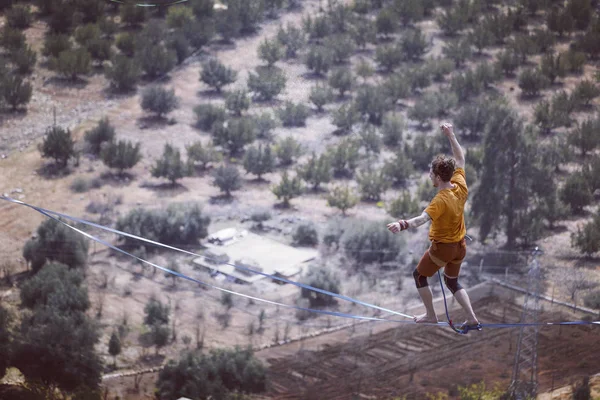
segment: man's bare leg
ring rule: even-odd
[[[461,306],[466,313],[467,313],[468,319],[467,323],[470,325],[475,325],[479,323],[472,308],[472,306],[468,295],[466,291],[462,288],[455,292],[454,296]]]
[[[425,286],[417,289],[426,309],[426,313],[418,316],[414,317],[415,322],[420,323],[437,323],[438,321],[433,305],[433,297],[432,292],[429,286]]]

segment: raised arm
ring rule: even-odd
[[[445,123],[440,126],[444,135],[449,139],[453,153],[453,157],[455,158],[456,162],[456,168],[464,168],[465,164],[465,158],[463,150],[459,144],[455,135],[453,131],[453,128],[451,124]]]

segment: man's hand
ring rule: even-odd
[[[447,137],[450,137],[452,134],[453,136],[453,127],[451,124],[447,123],[442,123],[440,126],[441,129],[443,134]]]
[[[393,233],[397,233],[404,230],[408,229],[408,222],[405,220],[398,220],[397,222],[391,223],[387,225],[387,229],[391,231]]]

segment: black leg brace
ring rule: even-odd
[[[420,288],[428,286],[428,284],[427,277],[422,275],[415,269],[413,273],[413,276],[415,280],[416,286],[418,288]]]
[[[458,282],[458,277],[454,278],[450,278],[445,275],[444,276],[444,281],[446,285],[451,292],[453,294],[457,292],[458,290],[462,289],[462,287]]]

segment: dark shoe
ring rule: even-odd
[[[459,329],[463,331],[463,333],[467,333],[469,331],[475,330],[480,331],[482,330],[482,326],[481,323],[473,324],[468,324],[468,321],[465,321],[465,322],[457,327]]]

